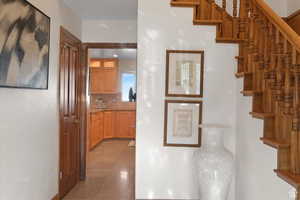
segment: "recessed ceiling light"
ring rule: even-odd
[[[116,54],[113,55],[114,58],[118,58],[118,55]]]

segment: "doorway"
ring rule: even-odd
[[[86,102],[87,108],[86,117],[86,133],[83,143],[85,147],[81,147],[81,152],[84,152],[84,163],[81,161],[81,171],[82,177],[85,181],[79,183],[63,200],[76,199],[93,199],[97,198],[104,199],[119,199],[130,200],[134,199],[135,163],[135,142],[136,110],[136,94],[137,44],[101,43],[88,43],[82,45],[84,52],[83,58],[87,72],[86,83]]]

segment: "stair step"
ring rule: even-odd
[[[284,148],[289,148],[290,146],[290,144],[282,142],[278,142],[276,139],[262,138],[261,137],[261,141],[265,144],[272,147],[277,149]]]
[[[242,39],[232,38],[218,37],[216,39],[217,44],[218,43],[241,43],[245,41]]]
[[[243,94],[245,96],[254,96],[256,94],[262,94],[262,92],[260,91],[246,90],[242,91],[241,90],[241,94]],[[245,74],[244,72],[243,77]]]
[[[220,20],[200,20],[196,19],[193,21],[194,25],[217,25],[222,23],[224,21]]]
[[[259,119],[273,118],[275,115],[272,113],[262,113],[254,112],[250,112],[250,115],[252,115],[252,117]]]
[[[236,78],[240,78],[244,77],[244,72],[239,72],[235,73]]]
[[[291,171],[283,170],[274,170],[278,177],[282,178],[284,180],[288,183],[290,184],[297,189],[300,187],[300,175],[296,175],[290,172]]]
[[[180,1],[181,2],[177,1],[173,1],[175,0],[171,1],[171,6],[178,7],[192,7],[200,5],[199,1],[195,2],[196,1],[188,1],[184,2]]]
[[[238,72],[234,75],[238,78],[241,78],[247,75],[252,75],[252,72]]]

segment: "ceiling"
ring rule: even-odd
[[[137,10],[138,0],[64,0],[65,3],[79,15],[83,19],[123,19],[132,20],[137,19]]]
[[[115,57],[121,59],[132,60],[136,60],[137,54],[137,53],[136,49],[89,49],[89,57],[92,58],[113,58]]]

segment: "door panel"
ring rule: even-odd
[[[104,139],[113,138],[114,136],[114,120],[115,122],[114,116],[114,112],[104,112]]]
[[[79,104],[80,92],[79,82],[80,78],[79,59],[79,51],[80,45],[74,45],[64,40],[64,37],[61,37],[60,46],[60,174],[59,178],[60,182],[59,187],[60,193],[60,197],[64,196],[76,185],[79,180],[79,158],[80,154],[79,147],[79,136],[80,132],[79,119],[79,112],[80,108]]]
[[[118,79],[117,69],[116,68],[114,69],[104,69],[103,71],[104,77],[103,75],[104,92],[105,93],[117,93]]]
[[[118,124],[117,125],[118,129],[117,133],[117,137],[122,138],[134,138],[135,132],[135,112],[129,111],[130,112],[123,111],[121,112],[117,112],[117,120]]]

